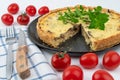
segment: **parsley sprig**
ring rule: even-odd
[[[60,15],[58,19],[64,21],[62,22],[66,24],[67,23],[71,23],[75,24],[79,22],[79,20],[81,20],[85,22],[90,22],[90,24],[88,28],[93,29],[97,29],[104,30],[105,28],[105,24],[109,19],[109,15],[105,13],[102,13],[102,7],[100,6],[98,6],[92,10],[88,9],[90,10],[85,10],[82,6],[81,4],[80,7],[76,7],[74,11],[70,11],[72,10],[69,8],[67,8],[67,11],[63,13],[60,12],[59,15]]]

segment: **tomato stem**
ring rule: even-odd
[[[22,12],[22,16],[26,16],[26,15],[25,11],[23,14]]]
[[[58,52],[59,59],[60,58],[64,58],[64,56],[66,53],[66,51],[62,52]]]

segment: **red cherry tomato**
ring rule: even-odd
[[[43,15],[49,12],[49,8],[46,6],[42,6],[38,11],[39,14],[42,15]]]
[[[19,11],[19,7],[17,3],[13,3],[9,5],[7,9],[9,13],[14,14],[15,14]]]
[[[114,78],[107,72],[103,70],[98,70],[95,72],[94,73],[92,76],[92,80],[114,80]]]
[[[83,72],[81,68],[75,65],[72,65],[68,67],[63,71],[63,76],[62,74],[63,80],[83,80]]]
[[[26,13],[31,16],[34,16],[36,14],[36,10],[35,6],[31,5],[30,5],[26,7]]]
[[[63,70],[68,67],[71,63],[71,58],[67,53],[59,52],[57,53],[52,56],[51,63],[53,67],[57,70]]]
[[[90,68],[88,69],[96,67],[98,63],[98,56],[94,53],[87,53],[83,55],[82,55],[79,60],[80,64],[85,68]]]
[[[120,56],[117,52],[113,51],[110,51],[106,53],[103,57],[103,65],[106,69],[110,70],[114,70],[115,69],[120,65]]]
[[[1,18],[2,22],[6,25],[11,25],[13,23],[14,19],[12,15],[7,13],[5,14],[3,14]]]
[[[22,14],[17,17],[17,22],[21,25],[27,25],[28,24],[30,19],[29,20],[29,16],[25,14]]]

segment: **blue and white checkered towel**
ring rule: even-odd
[[[58,80],[57,77],[57,75],[52,68],[48,62],[45,57],[42,53],[39,48],[35,47],[37,46],[33,44],[29,39],[27,35],[27,32],[25,28],[24,29],[26,33],[26,37],[28,48],[29,50],[27,55],[28,63],[30,70],[31,74],[29,78],[25,79],[28,80]],[[7,45],[5,41],[4,29],[0,29],[0,80],[6,80],[6,61],[7,49]],[[16,70],[16,51],[18,47],[18,43],[15,43],[13,46],[14,60],[13,64],[14,66],[14,70],[12,75],[12,79],[10,80],[21,80]],[[19,30],[17,29],[16,28],[16,33],[19,34]]]

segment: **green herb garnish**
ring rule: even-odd
[[[90,20],[90,24],[89,28],[91,29],[95,28],[96,29],[104,30],[105,26],[104,24],[109,20],[109,18],[108,20],[109,15],[105,13],[101,13],[102,7],[99,6],[97,7],[93,10],[94,11],[90,10],[89,9],[88,13]]]
[[[77,6],[74,11],[71,11],[70,8],[66,8],[68,9],[66,12],[62,13],[60,11],[59,15],[60,15],[58,19],[64,21],[62,22],[66,24],[67,23],[73,23],[74,24],[79,22],[79,20],[81,20],[85,22],[90,22],[89,28],[92,29],[97,29],[104,30],[105,26],[105,24],[109,19],[109,15],[105,13],[100,12],[102,11],[102,7],[100,6],[98,6],[92,10],[88,9],[90,10],[84,10],[84,8],[80,5],[79,9]]]

